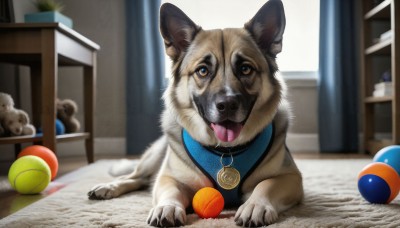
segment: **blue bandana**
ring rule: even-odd
[[[250,143],[239,149],[235,148],[229,149],[228,152],[221,152],[217,150],[205,147],[193,139],[184,128],[182,132],[182,137],[186,151],[192,160],[209,179],[213,181],[214,187],[220,191],[224,198],[226,207],[231,207],[241,205],[241,195],[242,197],[241,187],[247,177],[257,166],[267,154],[272,144],[274,132],[273,124],[270,124]],[[232,163],[231,167],[235,168],[240,174],[240,182],[235,188],[228,190],[224,189],[218,184],[217,177],[218,172],[223,169],[223,165],[228,165]]]

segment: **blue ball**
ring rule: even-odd
[[[389,146],[382,149],[375,155],[373,161],[376,162],[381,162],[385,163],[389,165],[396,170],[400,177],[400,146],[398,145],[392,145],[394,146]]]
[[[57,119],[56,120],[55,125],[56,135],[60,135],[65,134],[65,127],[61,120]],[[40,137],[43,136],[42,128],[38,128],[36,134],[36,136]]]
[[[364,198],[371,203],[380,204],[386,204],[391,194],[391,191],[389,186],[386,182],[385,180],[378,176],[372,174],[368,174],[361,177],[358,182],[358,187],[359,191]]]
[[[65,134],[65,127],[63,123],[58,119],[57,118],[55,123],[56,127],[56,135],[60,135]]]

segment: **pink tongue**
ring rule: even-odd
[[[212,127],[217,138],[222,141],[226,142],[230,142],[236,139],[239,135],[241,131],[242,127],[242,125],[241,124],[233,123],[229,123],[222,125],[211,123],[211,127]]]

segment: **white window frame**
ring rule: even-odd
[[[283,41],[283,52],[277,55],[277,60],[280,72],[286,79],[318,79],[319,51],[319,0],[282,0],[285,8],[286,20],[286,26]],[[265,2],[252,0],[247,1],[243,0],[203,0],[199,1],[179,0],[161,0],[162,3],[169,2],[175,5],[185,12],[195,23],[200,25],[204,29],[209,29],[235,27],[242,27],[244,23],[251,19]],[[169,78],[171,70],[171,64],[170,59],[166,57],[166,74]]]

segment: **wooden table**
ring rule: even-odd
[[[11,24],[7,23],[5,24],[0,24],[0,62],[5,62],[9,63],[29,66],[31,70],[32,106],[32,121],[36,128],[42,126],[43,136],[34,136],[8,137],[0,138],[0,144],[17,144],[29,142],[46,146],[57,154],[56,142],[85,139],[86,155],[89,163],[94,162],[94,121],[96,82],[96,54],[100,47],[95,43],[69,28],[59,23],[21,23]],[[83,66],[84,100],[84,132],[60,135],[56,135],[55,125],[56,113],[56,105],[55,100],[57,96],[58,66]],[[6,77],[6,75],[0,75],[0,77]]]

